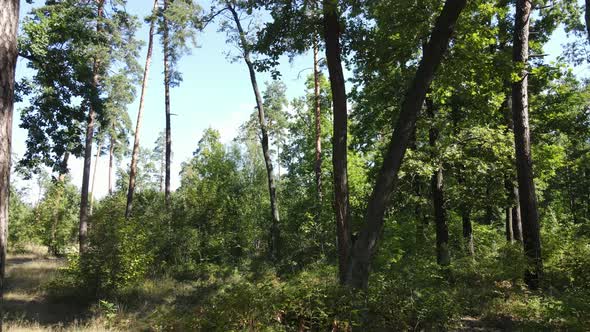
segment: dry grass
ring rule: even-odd
[[[73,303],[54,303],[49,300],[44,291],[44,284],[55,278],[59,268],[65,265],[65,260],[48,256],[46,248],[38,246],[26,246],[26,250],[20,253],[7,255],[7,272],[4,300],[5,319],[4,326],[7,331],[85,331],[90,332],[97,331],[113,331],[105,327],[105,322],[99,318],[84,319],[86,314],[83,309]]]
[[[62,332],[97,332],[116,331],[111,329],[107,329],[104,322],[99,319],[95,319],[88,322],[74,322],[66,326],[59,324],[49,326],[45,326],[35,322],[17,321],[10,322],[5,325],[6,331],[11,332],[43,332],[47,331]]]

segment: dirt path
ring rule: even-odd
[[[49,300],[43,289],[43,285],[55,278],[59,268],[65,265],[65,259],[46,257],[40,249],[31,252],[22,254],[9,254],[7,259],[6,282],[5,286],[4,305],[5,316],[4,325],[7,331],[107,331],[94,321],[86,321],[88,316],[81,307],[71,303],[60,303]]]

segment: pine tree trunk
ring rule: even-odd
[[[95,112],[93,104],[94,100],[90,102],[90,105],[87,118],[87,125],[85,139],[84,161],[82,182],[80,210],[79,239],[79,251],[81,255],[85,252],[87,245],[86,241],[88,228],[89,204],[89,190],[90,174],[92,151],[92,145],[94,133],[95,117]],[[93,66],[93,77],[92,81],[93,89],[97,90],[99,81],[98,71],[99,61],[95,58]],[[97,18],[102,17],[103,13],[104,0],[97,0],[98,6]],[[97,21],[97,31],[100,31],[100,23]],[[98,96],[98,91],[93,92]]]
[[[166,143],[165,152],[165,200],[166,206],[169,210],[171,203],[171,190],[170,186],[171,180],[170,178],[171,174],[171,147],[172,143],[171,138],[171,122],[170,99],[170,80],[169,55],[169,29],[167,20],[164,15],[163,45],[164,50],[164,74],[165,96],[165,120],[166,124],[165,131],[165,139]],[[166,11],[168,4],[168,0],[164,0],[164,11]]]
[[[433,202],[435,224],[436,230],[436,250],[437,262],[439,265],[446,266],[450,264],[449,242],[449,236],[444,198],[443,181],[443,172],[442,163],[438,161],[438,167],[431,177],[432,202]],[[436,146],[439,135],[439,131],[436,127],[436,124],[433,124],[429,131],[429,144],[432,150],[431,156],[433,160],[439,159],[436,153]],[[434,120],[436,111],[431,100],[427,99],[426,102],[428,115],[434,123]]]
[[[585,3],[585,17],[586,27],[588,35],[588,39],[590,40],[590,0],[586,0]]]
[[[108,191],[109,195],[113,195],[113,174],[114,154],[114,146],[115,142],[113,137],[112,136],[110,140],[109,153],[109,157],[108,178]]]
[[[248,68],[252,86],[256,101],[257,106],[259,123],[261,132],[261,142],[267,173],[271,210],[272,218],[272,222],[270,234],[270,257],[273,262],[279,260],[279,248],[280,230],[279,226],[280,220],[277,198],[277,192],[272,161],[269,149],[269,141],[265,114],[262,97],[260,93],[256,77],[255,69],[250,56],[250,48],[246,40],[244,31],[240,21],[239,16],[234,7],[228,4],[227,8],[231,12],[239,34],[241,46],[243,53],[243,57]]]
[[[152,56],[153,48],[153,43],[155,27],[155,19],[153,19],[150,24],[148,40],[148,45],[145,64],[140,98],[135,131],[134,136],[134,140],[130,170],[129,182],[127,196],[127,201],[125,214],[126,218],[129,218],[131,213],[136,182],[137,166],[139,154],[140,140],[140,133],[142,125],[143,112],[145,99]],[[154,3],[152,13],[156,12],[158,5],[158,0],[155,0]]]
[[[0,120],[0,302],[1,306],[3,302],[4,285],[6,266],[6,255],[8,235],[9,209],[10,181],[12,139],[12,127],[14,103],[15,74],[17,58],[17,38],[19,11],[19,0],[0,0]],[[0,313],[3,316],[4,312],[2,307]],[[2,324],[3,317],[0,318],[0,324]]]
[[[317,210],[316,211],[316,223],[320,222],[322,207],[323,194],[322,191],[322,166],[321,127],[321,107],[320,84],[319,52],[319,47],[317,37],[314,37],[313,51],[314,61],[314,97],[315,119],[315,171],[316,197]]]
[[[513,116],[519,195],[523,230],[524,250],[528,260],[525,275],[525,282],[532,289],[538,288],[543,268],[543,264],[541,254],[540,229],[532,163],[530,135],[528,106],[528,73],[526,67],[529,54],[529,27],[532,3],[527,0],[516,0],[516,6],[513,54],[514,66],[520,70],[520,80],[512,84]]]
[[[333,153],[332,157],[334,190],[334,204],[337,233],[338,247],[339,279],[343,285],[346,281],[346,276],[349,269],[351,249],[352,245],[349,210],[349,195],[347,165],[347,155],[348,151],[347,138],[347,126],[348,122],[347,105],[347,99],[342,64],[340,40],[341,35],[338,10],[336,1],[324,0],[323,4],[324,26],[324,32],[326,55],[332,94],[333,110]]]
[[[376,180],[375,186],[368,202],[365,222],[358,238],[354,245],[351,264],[347,276],[347,284],[355,288],[367,289],[371,260],[375,252],[379,236],[382,231],[385,213],[392,193],[396,189],[397,177],[410,137],[415,127],[416,120],[436,71],[447,49],[458,18],[466,4],[466,0],[448,0],[436,22],[429,41],[424,50],[424,54],[412,83],[404,98],[399,116],[388,148]]]
[[[97,168],[99,160],[101,150],[102,146],[102,141],[98,141],[97,151],[95,157],[95,159],[92,178],[90,194],[88,195],[90,196],[89,201],[90,208],[89,209],[89,213],[91,216],[93,212],[94,200],[94,192],[96,176]]]

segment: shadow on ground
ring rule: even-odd
[[[91,318],[86,307],[75,303],[58,302],[50,299],[44,290],[44,285],[55,277],[59,270],[65,263],[64,259],[49,257],[36,253],[8,255],[7,265],[3,308],[4,312],[4,325],[9,330],[27,330],[26,326],[30,326],[32,330],[65,330],[69,326],[79,326]]]

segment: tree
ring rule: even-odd
[[[332,92],[333,114],[333,151],[332,156],[334,191],[334,205],[337,229],[339,265],[339,278],[341,283],[345,283],[349,267],[352,242],[349,210],[348,165],[348,124],[347,101],[345,83],[342,67],[342,55],[340,42],[341,28],[339,20],[339,10],[337,1],[323,0],[324,37],[326,52],[326,60],[328,68]]]
[[[437,141],[439,137],[439,131],[436,127],[434,120],[437,112],[432,100],[426,99],[426,108],[428,115],[433,122],[429,131],[429,144],[432,150],[432,158],[435,163],[435,170],[431,177],[432,200],[433,204],[436,233],[436,242],[437,264],[445,266],[450,264],[449,241],[449,235],[447,221],[447,214],[443,186],[443,167],[440,156],[437,156]]]
[[[164,189],[165,174],[165,154],[166,148],[165,133],[161,132],[154,143],[155,145],[152,151],[153,158],[157,163],[159,170],[158,174],[159,190],[164,193],[165,187]]]
[[[247,33],[243,28],[235,3],[228,1],[224,6],[231,14],[235,27],[236,41],[240,47],[241,55],[248,68],[251,83],[257,106],[258,116],[263,154],[267,172],[272,222],[271,227],[270,252],[270,256],[273,261],[279,260],[279,245],[280,231],[279,229],[280,219],[277,196],[277,188],[272,159],[270,153],[268,128],[264,102],[258,86],[256,75],[256,71],[252,57],[252,46],[247,37]]]
[[[525,275],[525,281],[530,288],[535,289],[539,286],[543,265],[541,254],[540,229],[532,162],[529,121],[528,78],[527,61],[529,57],[529,31],[532,3],[527,0],[518,0],[516,4],[514,35],[513,60],[515,68],[518,72],[518,78],[512,84],[512,106],[514,129],[519,196],[523,233],[523,242],[525,253],[528,259]]]
[[[140,133],[142,124],[143,112],[145,98],[153,49],[153,40],[156,20],[154,16],[156,15],[159,1],[155,0],[152,11],[152,17],[149,18],[150,22],[150,25],[148,37],[148,45],[142,81],[141,92],[139,101],[139,105],[134,136],[134,140],[130,167],[130,171],[125,216],[129,219],[132,208],[133,196],[135,188],[136,175],[137,171],[137,162],[139,151],[139,145]]]
[[[6,256],[8,233],[10,186],[11,156],[12,123],[14,104],[15,72],[18,53],[17,48],[17,37],[19,10],[19,0],[2,0],[0,3],[0,24],[0,300],[3,299],[4,284],[6,267]]]
[[[182,80],[181,73],[177,70],[176,66],[182,55],[190,51],[187,44],[191,42],[193,46],[196,46],[196,31],[201,29],[201,20],[200,15],[201,7],[192,0],[164,0],[163,8],[159,16],[160,18],[159,32],[162,36],[164,71],[165,109],[165,132],[166,136],[165,165],[165,197],[166,205],[169,209],[171,201],[170,194],[171,190],[170,185],[172,148],[171,127],[171,119],[170,88],[179,85]]]
[[[84,156],[84,170],[80,206],[80,249],[84,252],[84,241],[86,236],[88,215],[88,195],[90,179],[90,161],[95,130],[95,118],[100,119],[108,105],[116,100],[112,87],[117,79],[130,80],[138,68],[135,60],[138,44],[133,35],[137,27],[135,19],[124,11],[121,3],[100,1],[82,2],[69,0],[61,2],[48,1],[45,6],[35,9],[25,21],[24,34],[21,50],[23,57],[29,60],[28,66],[36,71],[31,84],[25,84],[27,92],[33,92],[31,106],[24,111],[22,121],[23,127],[28,129],[27,150],[21,164],[34,168],[44,164],[59,170],[67,166],[62,157],[69,152],[78,157]]]
[[[164,179],[160,175],[161,166],[160,165],[163,160],[163,157],[154,155],[150,149],[140,147],[137,157],[136,174],[135,172],[136,179],[135,192],[140,193],[150,191],[158,191],[161,187],[161,183],[160,179]],[[116,188],[122,192],[126,192],[129,181],[130,169],[120,167],[117,171],[117,177]]]
[[[413,81],[405,95],[392,137],[376,180],[375,186],[368,202],[365,222],[352,250],[351,261],[346,277],[346,283],[354,288],[367,289],[370,266],[383,225],[386,207],[392,192],[395,188],[398,174],[408,143],[410,136],[414,129],[418,114],[423,105],[430,84],[446,50],[460,14],[466,5],[466,0],[458,0],[456,1],[446,1],[442,11],[436,21],[429,40],[424,49],[423,55]]]

